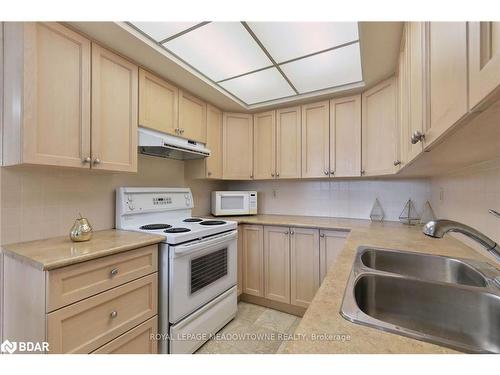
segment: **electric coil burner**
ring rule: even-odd
[[[191,230],[187,228],[177,227],[175,228],[170,228],[165,230],[164,232],[167,233],[179,233],[190,232]]]
[[[186,218],[188,219],[184,219],[183,222],[200,222],[204,220],[200,218]]]
[[[215,225],[221,225],[226,224],[226,222],[221,220],[206,220],[201,222],[200,221],[200,225],[210,226]]]
[[[139,227],[139,229],[146,230],[154,230],[167,229],[172,227],[171,225],[167,224],[147,224]]]

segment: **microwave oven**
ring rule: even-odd
[[[257,215],[257,191],[213,191],[211,199],[211,211],[214,216],[245,215]]]

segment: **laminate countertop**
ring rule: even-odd
[[[398,222],[373,222],[365,220],[279,215],[234,216],[229,219],[245,224],[277,225],[346,230],[350,231],[343,249],[327,274],[296,330],[294,339],[288,341],[283,351],[285,353],[343,353],[347,354],[366,353],[458,353],[451,349],[349,322],[340,315],[340,311],[344,293],[358,247],[363,245],[404,250],[439,255],[468,258],[494,263],[458,240],[448,235],[441,239],[428,238],[421,232],[421,226],[407,226]]]
[[[30,263],[35,267],[44,270],[50,270],[110,255],[130,250],[141,247],[160,243],[164,237],[158,235],[136,232],[116,230],[104,230],[94,232],[91,240],[84,242],[72,242],[68,236],[45,239],[6,245],[2,246],[2,251],[5,255],[14,257]]]

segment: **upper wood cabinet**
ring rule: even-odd
[[[174,135],[178,133],[178,103],[179,93],[178,88],[174,86],[162,79],[143,69],[139,69],[139,125],[151,129]]]
[[[500,22],[468,22],[469,70],[469,108],[472,109],[475,107],[495,89],[500,85]]]
[[[303,105],[302,110],[301,124],[302,130],[302,177],[307,178],[320,178],[329,177],[330,173],[329,166],[329,101],[322,101],[322,102]]]
[[[362,174],[367,176],[374,175],[394,174],[398,168],[395,164],[397,163],[399,155],[399,140],[397,122],[397,82],[395,78],[391,78],[380,83],[362,94]]]
[[[429,79],[429,120],[425,134],[425,146],[429,146],[449,129],[468,112],[467,95],[467,22],[428,22],[427,31]]]
[[[276,112],[276,163],[275,178],[300,178],[301,174],[301,108],[298,106],[293,108],[278,109]]]
[[[91,143],[93,168],[120,171],[137,171],[138,88],[138,66],[111,52],[93,43],[92,48],[92,139]]]
[[[293,305],[304,307],[308,307],[320,285],[319,231],[317,229],[301,228],[291,228],[291,253],[290,257],[291,261],[291,296],[290,300]]]
[[[242,225],[240,234],[242,237],[243,263],[243,270],[242,274],[243,278],[243,293],[244,293],[256,296],[264,296],[264,260],[263,237],[263,226],[259,225]]]
[[[276,122],[275,111],[270,111],[253,115],[253,175],[255,179],[270,179],[275,177],[276,169],[275,163],[276,155]]]
[[[207,117],[206,119],[207,104],[201,100],[181,90],[179,92],[179,135],[185,138],[203,143],[206,143],[206,131],[207,133],[206,125]]]
[[[357,95],[348,97],[330,100],[330,175],[338,177],[347,177],[360,176],[361,170],[361,95]]]
[[[207,108],[207,147],[211,152],[210,156],[206,160],[206,177],[219,179],[222,178],[222,128],[223,118],[222,113],[218,108],[208,105]]]
[[[290,231],[288,227],[270,226],[264,226],[264,296],[265,298],[285,303],[290,303]]]
[[[410,116],[409,112],[410,106],[410,71],[409,51],[410,47],[409,38],[409,23],[405,23],[399,56],[397,74],[398,97],[397,104],[397,123],[399,126],[399,132],[400,150],[399,161],[395,161],[400,166],[407,163],[407,155],[411,144],[410,139],[411,135],[410,124]]]
[[[6,22],[4,26],[4,105],[3,164],[10,165],[23,163],[90,168],[90,151],[90,114],[91,42],[79,34],[57,23],[33,22],[26,23]]]
[[[223,113],[223,179],[237,179],[244,180],[253,178],[253,123],[251,114],[237,113]]]

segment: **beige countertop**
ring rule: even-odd
[[[421,226],[407,226],[397,222],[374,223],[368,220],[345,219],[280,215],[257,215],[227,218],[243,223],[250,224],[279,225],[350,230],[346,243],[336,262],[332,265],[313,300],[296,330],[295,340],[287,342],[284,353],[344,353],[348,354],[369,353],[458,353],[454,350],[349,322],[339,314],[345,289],[352,267],[356,251],[359,246],[365,245],[442,255],[476,259],[489,261],[477,252],[449,235],[442,239],[434,239],[424,236],[421,231]],[[341,337],[350,337],[342,342]]]
[[[73,242],[66,236],[6,245],[2,246],[2,252],[9,256],[15,257],[23,261],[27,261],[36,267],[45,270],[50,270],[129,250],[145,246],[159,243],[163,240],[163,236],[144,233],[115,230],[95,231],[91,240],[84,242]]]

